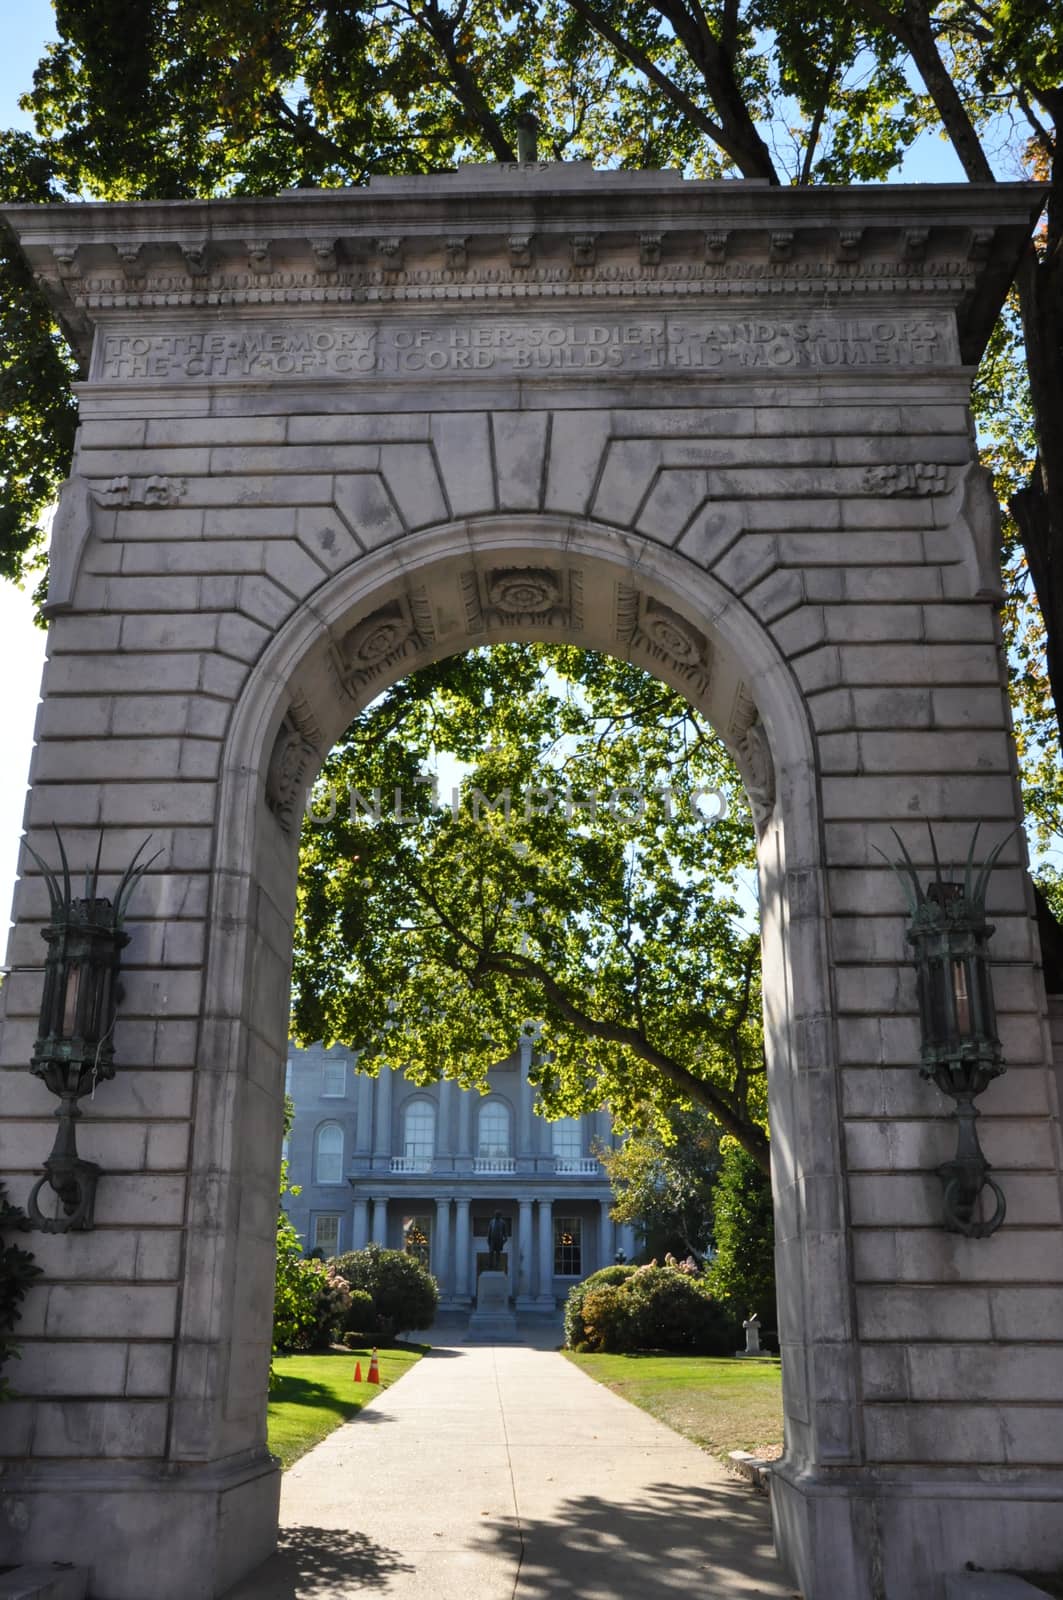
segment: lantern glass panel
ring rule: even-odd
[[[62,1023],[61,1036],[65,1038],[72,1038],[77,1031],[79,994],[81,969],[78,963],[72,963],[68,966]]]
[[[951,1010],[946,982],[944,962],[940,957],[930,957],[927,964],[927,982],[930,1017],[930,1039],[935,1042],[947,1039],[950,1033]]]
[[[952,994],[956,1031],[960,1037],[969,1037],[973,1034],[972,1019],[971,993],[967,961],[963,958],[953,958],[950,964]]]

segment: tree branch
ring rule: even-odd
[[[733,160],[746,177],[766,178],[773,183],[779,182],[766,148],[753,129],[756,143],[741,140],[731,131],[708,116],[678,84],[657,66],[650,56],[631,40],[627,38],[600,12],[587,0],[568,0],[571,6],[593,30],[614,47],[620,55],[655,84],[676,108]]]
[[[488,969],[520,980],[534,982],[540,987],[549,1003],[564,1019],[586,1036],[626,1047],[657,1070],[672,1085],[708,1110],[724,1129],[738,1140],[765,1174],[770,1174],[770,1145],[765,1131],[743,1115],[716,1086],[698,1077],[669,1055],[657,1048],[638,1031],[625,1025],[592,1018],[573,1002],[549,972],[531,958],[500,955],[484,956],[483,963]]]

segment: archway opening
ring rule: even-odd
[[[830,1300],[831,1393],[857,1393],[851,1310],[847,1289],[838,1113],[830,1089],[833,1041],[820,1020],[829,1013],[817,796],[810,733],[801,691],[763,628],[741,604],[684,558],[629,535],[549,517],[506,517],[433,529],[343,571],[281,629],[254,670],[236,711],[223,778],[218,828],[220,885],[208,960],[206,1013],[229,1017],[239,988],[238,1050],[228,1025],[216,1034],[235,1101],[245,1095],[277,1134],[272,1161],[242,1156],[241,1211],[251,1183],[276,1210],[276,1150],[280,1137],[299,824],[304,795],[330,748],[362,709],[410,672],[479,645],[544,643],[594,651],[638,665],[677,691],[723,734],[757,810],[764,987],[764,1049],[771,1114],[784,1377],[795,1403],[788,1407],[788,1452],[792,1462],[858,1457],[858,1441],[844,1437],[845,1406],[820,1409],[811,1399],[820,1381],[810,1363]],[[217,1242],[230,1256],[233,1344],[241,1346],[240,1387],[248,1395],[256,1350],[262,1399],[270,1349],[261,1289],[272,1273],[272,1241],[247,1230]],[[798,1161],[818,1172],[815,1218],[803,1218]],[[216,1413],[188,1411],[193,1434],[221,1426]],[[809,1288],[813,1255],[820,1280],[814,1317]],[[212,1136],[206,1129],[196,1135],[210,1161]],[[208,1023],[204,1039],[208,1056],[215,1040]]]
[[[295,955],[295,1033],[306,1047],[288,1061],[296,1111],[290,1179],[300,1192],[286,1205],[309,1249],[329,1238],[337,1256],[372,1242],[405,1249],[414,1226],[449,1309],[473,1303],[486,1247],[473,1244],[500,1205],[512,1244],[511,1296],[523,1311],[554,1311],[573,1281],[636,1252],[632,1222],[649,1241],[703,1264],[710,1249],[709,1174],[698,1172],[674,1227],[658,1204],[655,1222],[640,1212],[630,1179],[641,1161],[719,1165],[721,1134],[748,1152],[748,1183],[767,1183],[766,1101],[753,821],[730,753],[689,701],[636,663],[564,646],[518,643],[445,658],[391,685],[363,711],[327,758],[303,818]],[[342,1128],[343,1172],[319,1183],[308,1140]],[[627,1215],[613,1216],[608,1197],[613,1181],[627,1189]],[[771,1288],[756,1297],[766,1329],[776,1332]],[[621,1133],[637,1140],[620,1163],[614,1145]],[[350,1078],[333,1085],[346,1044]],[[492,1092],[470,1106],[468,1089]]]

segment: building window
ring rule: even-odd
[[[340,1218],[339,1214],[318,1214],[313,1217],[312,1232],[312,1248],[326,1260],[339,1254]]]
[[[404,1124],[404,1157],[418,1169],[430,1168],[434,1154],[435,1120],[435,1107],[428,1100],[418,1099],[409,1102],[405,1109]]]
[[[322,1097],[336,1098],[345,1096],[346,1090],[346,1061],[342,1059],[329,1059],[324,1062],[322,1080]]]
[[[315,1182],[322,1184],[337,1184],[343,1182],[343,1130],[338,1124],[329,1123],[321,1126],[317,1131],[315,1142],[315,1160],[314,1164]]]
[[[580,1121],[574,1118],[562,1118],[552,1123],[553,1153],[558,1160],[577,1161],[582,1157],[583,1151],[582,1127]]]
[[[479,1115],[478,1144],[477,1153],[480,1158],[507,1158],[510,1152],[510,1121],[508,1109],[504,1103],[496,1099],[489,1099],[480,1106]]]
[[[554,1220],[554,1276],[574,1276],[578,1277],[582,1275],[581,1257],[581,1219],[577,1217],[559,1217]]]
[[[405,1253],[414,1257],[427,1271],[430,1267],[430,1248],[431,1220],[428,1215],[416,1215],[403,1218],[403,1248]]]

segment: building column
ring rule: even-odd
[[[556,1301],[553,1291],[553,1275],[554,1253],[552,1207],[552,1201],[548,1199],[539,1199],[538,1206],[539,1247],[539,1269],[537,1302],[542,1307],[556,1308]]]
[[[623,1250],[628,1263],[634,1263],[638,1250],[638,1244],[635,1231],[632,1225],[626,1223],[619,1226],[619,1248]]]
[[[362,1250],[368,1241],[368,1210],[369,1202],[367,1198],[363,1197],[354,1199],[353,1208],[351,1250]]]
[[[453,1281],[450,1264],[450,1198],[436,1200],[435,1236],[432,1242],[431,1253],[432,1270],[439,1284],[441,1301],[450,1301],[453,1293]]]
[[[517,1309],[530,1307],[533,1303],[531,1289],[531,1272],[533,1252],[533,1204],[531,1199],[519,1199],[519,1216],[516,1237],[518,1261],[517,1288]]]
[[[531,1107],[532,1093],[528,1078],[531,1064],[532,1050],[532,1040],[530,1035],[522,1035],[519,1042],[520,1077],[517,1101],[517,1122],[515,1155],[518,1157],[531,1155]]]
[[[611,1200],[600,1200],[598,1264],[599,1268],[612,1264],[615,1248],[613,1241],[613,1221],[610,1215]]]
[[[456,1198],[455,1204],[454,1251],[454,1299],[459,1302],[467,1302],[469,1297],[468,1277],[469,1271],[470,1237],[470,1201],[466,1198]]]
[[[373,1218],[372,1237],[373,1241],[385,1247],[387,1243],[387,1220],[388,1198],[386,1195],[373,1197]]]
[[[381,1066],[375,1084],[374,1107],[374,1129],[373,1152],[374,1157],[391,1157],[392,1151],[391,1114],[392,1090],[392,1069],[386,1063]]]
[[[452,1079],[444,1079],[439,1083],[438,1094],[436,1150],[450,1156],[454,1151],[454,1119],[456,1107],[455,1102],[458,1087]]]
[[[474,1098],[478,1098],[474,1090],[461,1089],[457,1110],[457,1134],[455,1153],[460,1162],[462,1158],[471,1160],[472,1151],[471,1140],[471,1103]]]
[[[354,1148],[354,1155],[365,1157],[371,1153],[372,1145],[372,1119],[374,1094],[376,1085],[375,1080],[363,1073],[356,1075],[356,1122]]]

